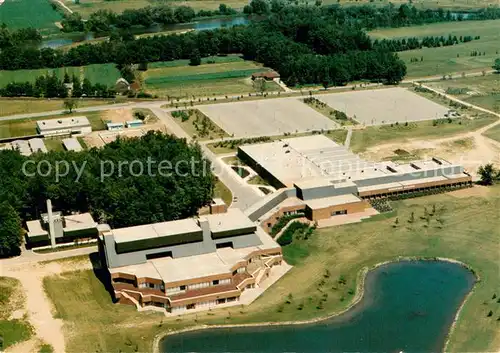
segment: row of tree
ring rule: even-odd
[[[88,31],[98,33],[109,32],[114,28],[128,29],[134,26],[138,26],[148,28],[156,24],[164,25],[190,22],[196,17],[200,18],[214,16],[228,16],[236,13],[236,11],[225,4],[221,4],[218,10],[200,10],[197,14],[194,9],[188,6],[179,6],[174,9],[166,5],[152,7],[152,6],[136,9],[128,9],[120,13],[116,13],[109,10],[99,10],[91,14],[86,22],[79,13],[75,12],[66,16],[61,22],[63,32]]]
[[[480,39],[480,36],[462,36],[458,37],[449,35],[447,38],[443,36],[427,36],[422,38],[416,37],[397,39],[389,39],[375,40],[372,45],[377,48],[383,48],[395,52],[418,49],[425,47],[430,48],[448,46],[452,46],[460,43],[464,43]]]
[[[19,244],[11,239],[20,235],[13,229],[5,232],[2,227],[18,223],[19,218],[12,212],[12,207],[21,218],[26,220],[39,218],[40,214],[46,211],[45,200],[50,197],[55,208],[65,213],[90,211],[96,220],[110,224],[113,228],[137,225],[185,218],[195,215],[199,208],[209,203],[213,195],[214,177],[210,171],[210,162],[203,157],[199,146],[189,144],[184,140],[157,132],[150,132],[141,138],[127,139],[120,139],[100,149],[78,152],[52,152],[24,157],[16,151],[0,151],[0,200],[11,206],[0,205],[0,255],[8,255]],[[80,176],[74,167],[68,169],[68,174],[58,180],[54,166],[61,161],[65,161],[71,166],[76,166],[83,171]],[[43,160],[40,173],[36,172],[36,165]],[[33,160],[30,164],[23,170],[23,164],[28,160]],[[160,171],[160,161],[163,167]],[[53,166],[50,171],[48,165]]]
[[[66,72],[63,80],[59,79],[54,72],[50,75],[44,75],[37,77],[34,83],[30,82],[12,82],[0,89],[0,96],[7,97],[31,97],[60,98],[65,98],[70,95],[73,97],[83,97],[81,96],[91,97],[110,98],[116,96],[116,92],[111,88],[99,83],[93,84],[86,78],[82,82],[78,76],[73,75],[71,79]]]

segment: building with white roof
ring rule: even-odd
[[[72,135],[70,134],[82,135],[87,134],[92,132],[92,128],[90,123],[86,116],[79,116],[77,117],[73,117],[53,119],[42,120],[38,120],[36,123],[37,132],[41,135],[47,136],[58,135]]]
[[[192,309],[208,309],[222,304],[233,303],[237,304],[243,291],[251,290],[270,274],[273,266],[281,264],[282,258],[281,247],[267,234],[238,209],[230,209],[225,212],[225,207],[220,214],[211,214],[206,216],[104,231],[99,239],[100,252],[110,272],[115,295],[117,300],[122,303],[133,304],[144,307],[153,306],[164,308],[167,312],[176,314],[186,312]]]
[[[469,186],[472,181],[471,176],[465,172],[463,167],[438,158],[404,164],[399,164],[392,162],[375,162],[365,161],[355,154],[323,135],[313,135],[303,137],[291,138],[260,144],[239,146],[238,157],[250,166],[272,185],[281,190],[279,194],[269,196],[245,212],[254,221],[260,220],[261,224],[265,229],[269,229],[283,213],[302,212],[310,219],[315,221],[338,215],[361,212],[369,206],[367,199],[382,197],[391,197],[434,189]],[[296,200],[293,206],[283,204],[289,198]]]
[[[69,151],[79,152],[83,150],[83,148],[80,143],[76,138],[66,138],[62,140],[63,145],[66,150]]]

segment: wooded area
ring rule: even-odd
[[[203,157],[199,145],[189,145],[185,140],[157,132],[150,132],[141,138],[127,139],[119,139],[100,149],[93,149],[76,153],[66,151],[35,154],[29,157],[22,156],[16,151],[0,151],[0,198],[17,211],[13,213],[6,207],[0,207],[0,224],[10,227],[16,221],[17,213],[24,220],[37,219],[41,213],[46,212],[45,199],[51,199],[55,209],[65,213],[90,211],[97,221],[110,224],[114,228],[186,218],[195,215],[199,208],[208,204],[211,200],[215,181],[210,169],[210,162]],[[17,247],[11,235],[16,233],[10,230],[1,233],[0,255],[15,254],[10,249]],[[70,168],[67,175],[57,181],[55,167],[57,161],[64,161],[85,169],[80,178],[74,167]],[[157,169],[161,161],[165,165],[173,167],[162,174]],[[24,169],[33,176],[28,176],[23,173],[23,163],[28,160],[34,161]],[[43,160],[41,167],[41,174],[35,171],[36,165]],[[151,173],[147,167],[149,162],[151,166]],[[141,163],[144,171],[139,173]],[[116,169],[111,174],[111,165]],[[5,214],[8,222],[1,218]],[[48,165],[53,167],[49,173]],[[135,167],[129,167],[133,161]],[[124,166],[119,169],[119,162]]]

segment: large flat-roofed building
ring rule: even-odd
[[[111,230],[102,233],[99,239],[100,252],[109,270],[116,298],[119,302],[144,307],[153,306],[164,308],[166,312],[176,314],[186,312],[193,309],[207,309],[228,303],[237,303],[242,293],[258,286],[261,281],[269,276],[273,266],[281,264],[282,260],[281,247],[267,234],[238,209],[230,209],[225,213],[213,214],[199,217]]]
[[[469,186],[472,181],[471,176],[465,172],[463,167],[438,158],[404,164],[399,164],[392,162],[374,162],[366,161],[323,135],[313,135],[301,137],[285,139],[268,143],[239,146],[238,157],[250,166],[275,187],[286,189],[286,197],[276,198],[266,206],[258,204],[250,208],[247,212],[253,220],[261,219],[264,227],[272,225],[271,219],[277,219],[273,210],[280,210],[283,202],[291,197],[295,201],[292,209],[287,203],[288,212],[302,211],[310,220],[318,220],[337,215],[358,212],[369,206],[365,199],[415,193],[438,188]]]
[[[41,135],[47,136],[54,135],[64,135],[73,134],[80,135],[87,134],[92,132],[92,128],[90,123],[86,116],[80,116],[78,117],[72,117],[55,119],[41,120],[37,121],[37,132]]]

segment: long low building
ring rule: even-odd
[[[273,266],[281,264],[282,260],[281,247],[267,234],[238,209],[231,209],[224,213],[207,215],[200,217],[111,230],[102,234],[99,239],[100,252],[109,270],[116,299],[121,303],[138,305],[143,307],[152,306],[163,308],[168,312],[177,314],[194,309],[207,309],[228,303],[237,303],[243,291],[257,287],[261,281],[269,276]]]
[[[36,122],[37,132],[41,135],[47,136],[58,135],[72,135],[70,134],[81,135],[91,133],[92,131],[91,123],[89,121],[86,116],[80,116],[78,117],[73,117],[54,119],[40,120]]]
[[[302,212],[311,220],[316,221],[339,215],[360,212],[371,205],[366,201],[373,198],[388,197],[442,188],[468,187],[472,182],[471,176],[465,172],[463,167],[435,157],[424,161],[416,161],[406,164],[399,164],[392,162],[372,162],[366,161],[323,135],[314,135],[285,139],[268,143],[239,146],[238,157],[252,168],[271,184],[280,190],[277,194],[269,196],[245,212],[254,221],[260,220],[264,228],[270,227],[285,212]]]

